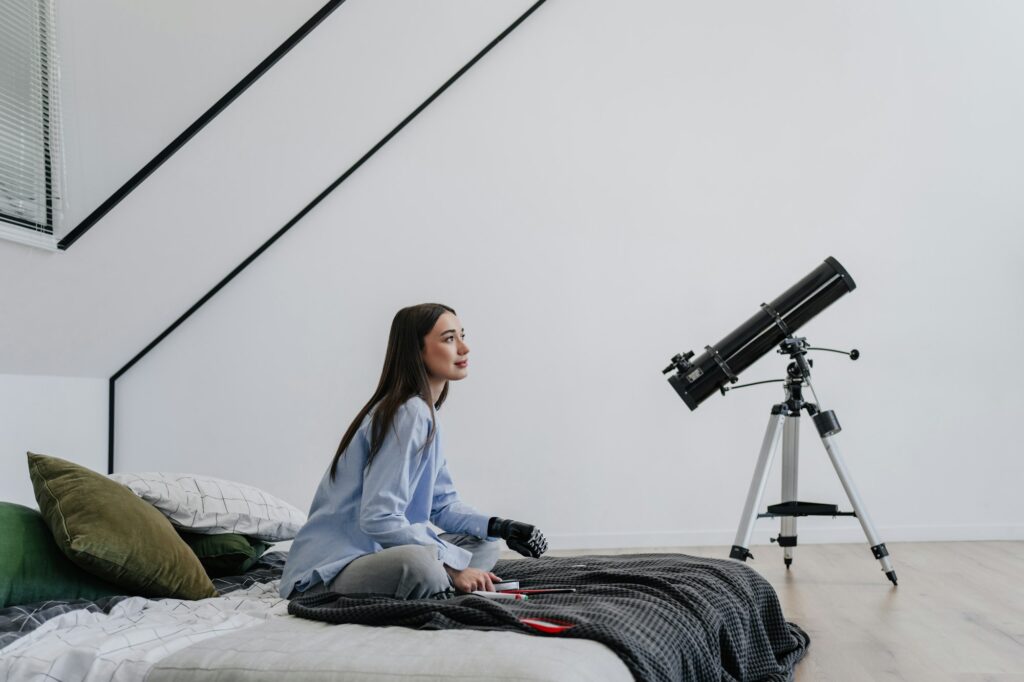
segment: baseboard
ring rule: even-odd
[[[605,549],[716,546],[730,547],[734,543],[736,529],[726,530],[655,531],[649,532],[558,534],[547,535],[551,549]],[[997,540],[1024,540],[1024,524],[960,524],[956,525],[913,525],[878,527],[877,530],[883,542],[966,541]],[[830,528],[816,527],[798,529],[799,542],[806,544],[867,542],[859,525],[844,525]],[[762,521],[753,533],[751,545],[768,545],[770,538],[778,535],[778,525]]]

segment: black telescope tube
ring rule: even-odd
[[[825,285],[834,279],[834,272],[827,267],[828,261],[821,265],[770,303],[770,307],[784,318],[787,313],[807,297],[807,295]],[[775,318],[763,309],[714,346],[722,357],[731,356],[753,340],[755,335],[770,326],[775,327]]]
[[[686,372],[678,371],[667,378],[691,411],[735,377],[843,295],[855,289],[856,285],[851,276],[836,259],[829,257],[825,262],[779,296],[719,342],[694,359]]]
[[[816,296],[794,310],[783,318],[786,325],[791,331],[795,331],[815,315],[840,297],[849,291],[841,281],[836,281],[828,285]],[[778,326],[773,326],[752,342],[743,348],[731,357],[730,364],[739,368],[735,372],[743,371],[787,337]]]

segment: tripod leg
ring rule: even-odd
[[[748,548],[754,524],[767,481],[768,475],[786,416],[781,410],[782,406],[774,406],[766,431],[755,470],[748,493],[743,513],[733,546],[729,557],[742,561],[753,557]]]
[[[874,556],[880,563],[888,579],[895,585],[897,584],[896,574],[892,563],[885,545],[880,539],[867,511],[846,468],[845,464],[831,435],[821,435],[822,441],[865,534],[871,545],[871,549]]]
[[[782,475],[781,490],[783,502],[794,502],[798,500],[798,462],[800,417],[798,413],[786,419],[783,435],[782,466]],[[784,563],[788,571],[792,563],[794,548],[797,544],[797,519],[793,516],[782,516],[780,520],[780,533],[777,541],[784,551]]]

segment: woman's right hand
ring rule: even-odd
[[[445,568],[449,575],[457,591],[467,593],[479,590],[488,591],[494,591],[493,583],[502,581],[499,577],[493,573],[473,568],[467,568],[463,570],[457,570],[445,565]]]

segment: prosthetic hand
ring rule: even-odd
[[[499,537],[505,540],[509,548],[525,556],[536,558],[542,555],[547,549],[547,542],[544,536],[537,528],[532,525],[516,521],[503,519],[498,517],[493,517],[489,519],[488,530],[488,536]]]

